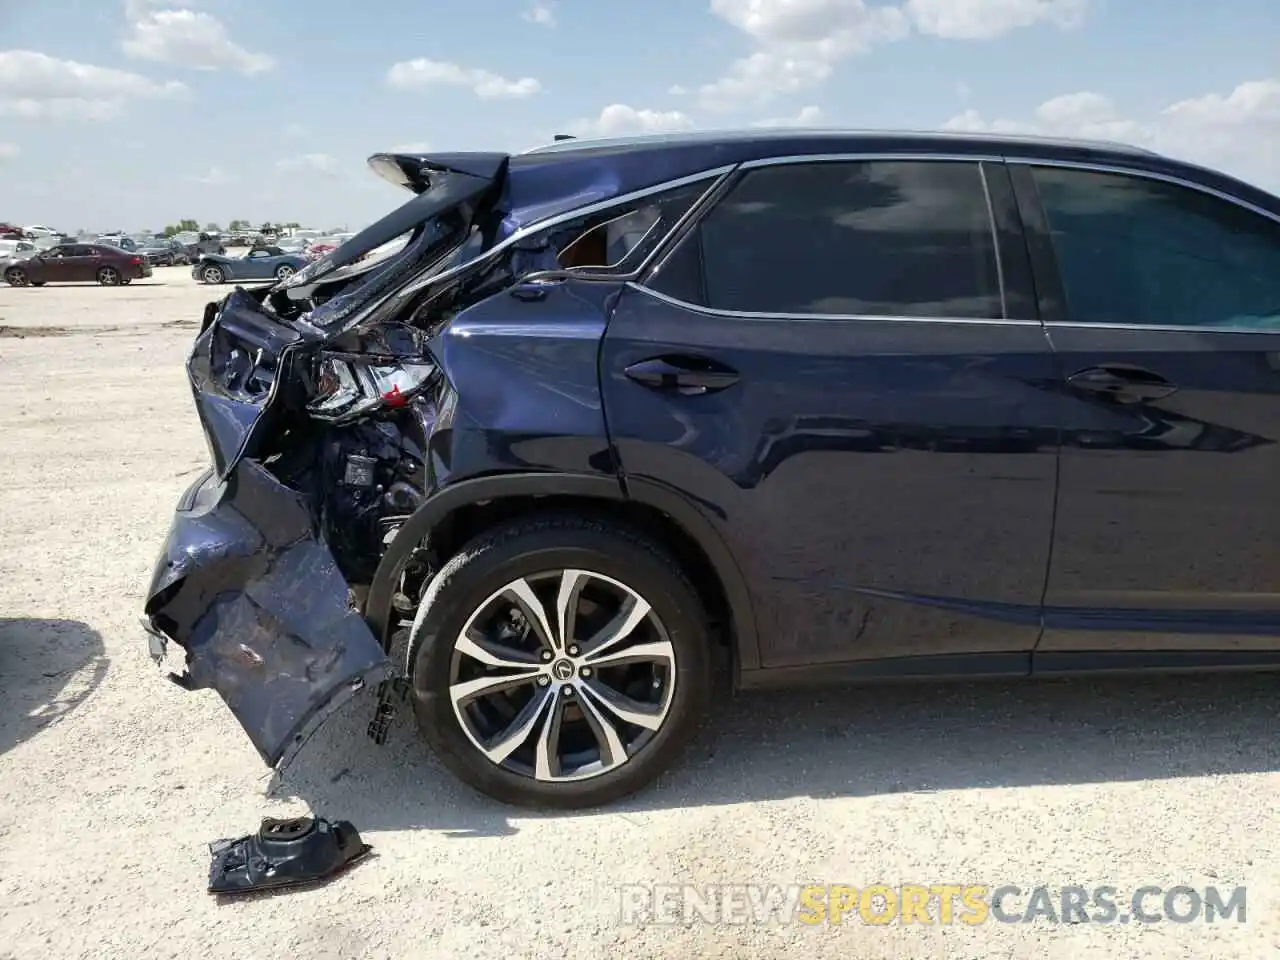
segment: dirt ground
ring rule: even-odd
[[[719,704],[701,740],[654,789],[607,811],[571,816],[531,816],[476,797],[436,765],[403,715],[381,749],[364,738],[367,701],[333,719],[276,784],[215,694],[183,692],[159,677],[137,623],[144,589],[178,494],[207,461],[181,365],[208,292],[177,267],[124,289],[81,286],[0,290],[0,957],[465,957],[686,957],[1255,958],[1280,951],[1278,679],[1247,677],[897,687],[745,696]],[[1247,887],[1247,921],[1127,923],[864,924],[853,912],[841,925],[699,923],[642,927],[619,922],[620,889],[629,884],[873,883],[1116,887],[1121,902],[1138,886]],[[209,841],[250,832],[262,817],[307,811],[353,820],[377,855],[323,888],[223,904],[205,892]]]

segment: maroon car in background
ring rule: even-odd
[[[42,286],[47,283],[96,282],[105,286],[128,284],[134,280],[152,276],[152,268],[143,256],[105,244],[69,243],[56,246],[29,258],[0,262],[0,275],[9,286]]]

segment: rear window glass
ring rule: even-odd
[[[750,170],[698,224],[649,282],[654,289],[693,304],[735,312],[763,314],[959,318],[1000,318],[1003,310],[993,231],[980,168],[977,163],[941,161],[812,162]]]

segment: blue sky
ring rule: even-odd
[[[400,202],[400,194],[368,173],[363,158],[379,149],[423,145],[438,149],[526,149],[562,132],[588,135],[761,124],[1027,131],[1121,139],[1207,163],[1280,193],[1280,2],[1271,0],[879,0],[366,0],[0,0],[0,219],[72,229],[148,229],[186,217],[223,223],[232,218],[296,220],[318,227],[358,226]]]

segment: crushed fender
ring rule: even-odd
[[[372,852],[372,847],[364,843],[353,825],[347,821],[330,822],[322,818],[304,817],[284,820],[265,818],[256,833],[237,839],[217,840],[210,844],[211,862],[208,891],[215,894],[243,894],[301,886],[326,880],[365,858]]]

